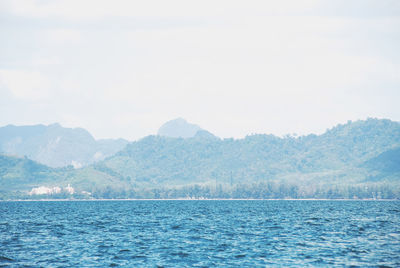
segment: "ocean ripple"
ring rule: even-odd
[[[0,202],[0,266],[42,266],[61,267],[70,266],[79,267],[96,266],[189,267],[236,266],[247,267],[284,266],[288,267],[321,266],[367,266],[400,267],[400,202],[358,201],[212,201],[201,201],[110,201]]]

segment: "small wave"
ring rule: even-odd
[[[130,257],[133,259],[144,258],[146,258],[146,256],[142,255],[135,255]]]
[[[282,229],[283,229],[283,227],[279,225],[274,225],[267,228],[270,229],[275,230]]]
[[[188,253],[184,252],[179,251],[181,252],[172,253],[172,255],[182,257],[187,257],[190,255]]]
[[[305,222],[307,225],[314,226],[318,226],[323,225],[321,223],[312,221],[307,221]]]
[[[0,256],[0,261],[3,262],[14,262],[15,260],[11,258],[3,256]]]

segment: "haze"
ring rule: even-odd
[[[338,123],[371,117],[400,121],[400,1],[394,1],[203,1],[33,1],[3,0],[0,4],[0,126],[11,124],[20,125],[58,122],[67,127],[84,127],[97,138],[124,138],[132,140],[155,133],[161,124],[176,117],[182,117],[221,137],[241,137],[251,133],[296,134],[320,133]]]

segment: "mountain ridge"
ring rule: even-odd
[[[9,125],[0,128],[0,152],[22,156],[27,156],[31,159],[52,167],[59,167],[71,165],[78,167],[90,164],[96,161],[104,159],[105,157],[113,154],[123,148],[129,142],[123,139],[113,140],[95,140],[91,134],[86,130],[82,128],[66,128],[57,123],[46,125],[19,126]]]
[[[157,133],[157,135],[162,136],[176,138],[189,138],[193,137],[200,131],[206,131],[199,127],[198,125],[187,122],[186,120],[180,117],[175,119],[168,121],[162,125],[159,129]]]
[[[372,163],[398,163],[400,155],[396,151],[400,146],[400,123],[388,120],[369,119],[351,122],[331,128],[321,135],[312,134],[298,137],[282,137],[264,134],[249,135],[241,139],[226,138],[222,139],[207,135],[184,138],[179,138],[151,135],[127,144],[123,149],[101,161],[79,169],[66,168],[47,171],[53,175],[55,180],[42,182],[47,187],[70,184],[79,191],[93,193],[92,197],[101,198],[157,198],[176,198],[190,196],[241,198],[251,197],[278,198],[290,197],[295,198],[352,198],[356,196],[371,198],[378,196],[385,198],[400,197],[400,171]],[[30,190],[31,184],[27,184],[26,191]]]

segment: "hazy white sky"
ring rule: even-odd
[[[122,137],[133,140],[156,132],[161,123],[176,117],[183,117],[221,137],[242,137],[250,133],[297,134],[320,133],[338,123],[370,117],[387,118],[400,122],[400,1],[340,0],[324,1],[302,0],[289,1],[183,0],[110,1],[91,0],[39,1],[0,0],[0,126],[60,122],[63,126],[87,128],[96,138]]]

